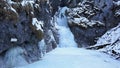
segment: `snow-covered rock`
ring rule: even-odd
[[[111,55],[116,57],[117,59],[120,58],[120,23],[117,27],[113,28],[105,33],[103,36],[98,39],[97,43],[93,46],[90,47],[94,49],[99,49],[99,50],[107,53]]]
[[[84,17],[80,17],[78,18],[68,19],[68,22],[70,26],[74,26],[74,25],[85,28],[92,27],[96,26],[94,25],[100,26],[104,26],[105,24],[100,22],[100,21],[91,20],[91,21]]]
[[[120,1],[116,1],[118,2],[114,2],[115,5],[120,6]]]
[[[94,16],[97,12],[97,9],[99,12],[100,9],[92,5],[93,3],[93,1],[89,2],[90,1],[83,1],[81,4],[81,1],[78,5],[80,6],[73,8],[72,8],[67,11],[68,13],[68,21],[70,26],[75,25],[85,28],[92,27],[95,25],[99,25],[100,27],[100,25],[104,26],[105,24],[100,22],[100,21],[91,20],[90,17]]]
[[[118,25],[118,26],[108,31],[101,37],[99,39],[97,42],[96,46],[108,44],[112,45],[113,43],[117,41],[120,37],[120,25]]]
[[[42,30],[43,26],[43,23],[44,25],[43,21],[39,21],[35,18],[33,18],[32,21],[32,25],[36,27],[36,29],[42,31],[43,33],[43,28]]]
[[[116,11],[115,15],[116,17],[120,17],[120,9]]]
[[[114,0],[114,4],[116,7],[115,12],[115,16],[118,17],[120,17],[120,1],[115,2]]]

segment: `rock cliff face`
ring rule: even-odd
[[[81,2],[74,8],[73,9],[72,7],[68,13],[68,20],[71,30],[74,34],[76,42],[79,44],[79,47],[83,47],[91,45],[94,45],[95,44],[97,39],[102,35],[109,29],[117,25],[118,25],[118,24],[120,21],[119,17],[116,17],[117,15],[119,16],[118,7],[116,7],[116,3],[117,5],[118,3],[117,1],[109,0],[85,0]]]
[[[102,36],[98,39],[96,44],[95,45],[90,47],[90,49],[94,49],[102,51],[113,56],[117,59],[120,59],[120,22],[118,25],[113,28],[109,30]],[[119,18],[119,16],[120,10],[119,12],[120,8],[120,1],[115,1],[114,4],[115,9],[116,7],[115,11],[114,15],[115,13],[115,17]]]
[[[50,51],[56,47],[57,46],[57,42],[55,39],[51,39],[51,36],[53,36],[53,37],[57,35],[56,30],[53,25],[54,24],[52,21],[52,17],[57,9],[57,5],[55,5],[57,3],[49,3],[52,1],[42,0],[6,0],[1,0],[0,3],[0,52],[1,56],[0,57],[4,59],[1,59],[0,61],[0,65],[4,65],[0,67],[2,67],[4,68],[17,66],[24,64],[33,62],[39,60],[44,54],[45,53]],[[23,61],[22,64],[20,63],[15,63],[19,61]],[[53,8],[54,6],[55,10],[53,11],[52,7]],[[52,4],[54,5],[50,5]],[[2,64],[3,63],[5,64]]]

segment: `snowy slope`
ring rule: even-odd
[[[24,66],[20,67],[15,67],[18,68],[120,68],[120,62],[111,58],[111,57],[107,55],[96,51],[92,51],[78,48],[57,48],[51,52],[47,54],[46,55],[43,59],[42,57],[42,60],[29,65]]]
[[[108,44],[112,45],[112,44],[120,38],[120,23],[118,26],[108,31],[100,38],[99,39],[97,42],[98,43],[94,46],[98,46]]]

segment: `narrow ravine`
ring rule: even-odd
[[[57,48],[52,51],[48,53],[39,61],[32,64],[26,65],[27,66],[15,67],[18,68],[120,68],[120,62],[110,57],[110,56],[103,53],[101,53],[98,51],[88,50],[81,48],[77,48],[77,44],[74,40],[74,37],[67,24],[67,20],[65,14],[66,9],[67,11],[67,7],[63,7],[65,8],[60,8],[59,11],[60,9],[58,17],[56,17],[56,28],[58,29],[59,37],[59,43]]]

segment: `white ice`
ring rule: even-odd
[[[58,47],[77,47],[77,44],[74,40],[74,36],[71,31],[69,27],[68,28],[67,18],[65,14],[65,12],[69,9],[66,7],[62,8],[61,9],[60,7],[58,16],[56,16],[56,23],[57,21],[56,28],[58,29],[59,37],[59,42]]]

